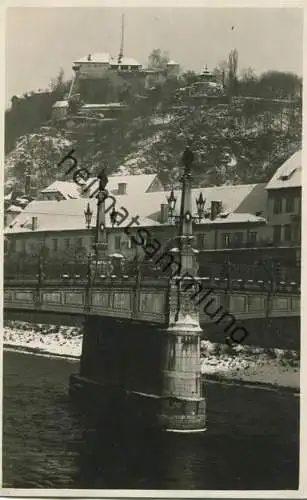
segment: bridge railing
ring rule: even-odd
[[[53,259],[20,259],[6,258],[4,262],[4,281],[18,280],[16,281],[29,280],[39,285],[42,281],[52,281],[57,282],[69,279],[77,282],[95,284],[106,278],[98,264],[94,259],[57,260]],[[300,288],[300,267],[288,267],[256,265],[236,264],[227,263],[220,265],[211,263],[207,266],[202,265],[199,270],[199,276],[211,283],[216,287],[226,289],[231,289],[243,286],[253,287],[257,286],[261,287],[265,285],[267,289],[281,289],[286,286]],[[123,261],[117,261],[112,264],[110,276],[113,278],[129,280],[137,282],[144,280],[163,279],[168,280],[172,269],[163,270],[151,262]]]

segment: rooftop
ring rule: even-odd
[[[296,152],[281,165],[277,170],[271,179],[266,186],[266,189],[281,189],[286,188],[301,187],[302,183],[301,174],[302,176],[302,151],[300,150]]]
[[[112,65],[129,66],[141,66],[141,64],[136,60],[132,58],[128,57],[122,57],[120,62],[119,64],[118,59],[119,58],[115,57],[110,60],[110,64]]]
[[[60,192],[63,196],[65,199],[69,199],[80,198],[80,193],[78,185],[74,182],[64,181],[55,181],[50,185],[46,188],[41,191],[41,193],[51,193]]]
[[[5,234],[11,234],[31,232],[32,216],[38,217],[38,231],[86,230],[84,212],[89,202],[92,213],[91,227],[95,227],[97,202],[96,198],[80,198],[56,202],[52,201],[33,201],[17,216],[5,230]],[[226,186],[192,190],[192,213],[196,213],[196,199],[201,191],[206,201],[205,210],[210,208],[211,201],[222,201],[222,208],[223,214],[214,220],[214,224],[243,223],[265,223],[265,204],[264,200],[265,190],[265,184]],[[139,216],[139,225],[147,227],[160,225],[159,218],[162,204],[167,204],[167,199],[170,193],[163,191],[147,193],[138,189],[136,193],[114,196],[116,200],[115,208],[123,218],[127,211],[127,218],[119,225],[123,228],[131,222],[132,217]],[[180,204],[180,191],[174,191],[177,199],[176,210],[179,214]],[[106,202],[106,210],[111,213],[112,199]],[[111,227],[110,217],[106,216],[106,227]],[[111,180],[125,178],[129,176],[114,176]],[[211,219],[205,219],[204,224],[212,224]]]
[[[109,53],[93,53],[95,54],[90,54],[79,59],[73,62],[76,64],[77,63],[102,63],[107,64],[105,63],[110,63],[111,57]],[[90,60],[89,58],[90,55]]]
[[[179,66],[179,63],[175,62],[174,60],[170,60],[167,64],[167,66]]]
[[[100,64],[104,64],[124,66],[141,66],[141,64],[136,60],[132,58],[128,57],[122,57],[120,63],[118,61],[118,57],[113,57],[108,53],[93,53],[83,57],[75,61],[74,60],[74,64],[86,63],[91,64],[91,63]]]
[[[118,191],[118,184],[126,184],[126,189],[127,195],[131,194],[132,195],[137,196],[144,193],[149,190],[150,187],[154,181],[157,177],[157,174],[141,174],[139,175],[115,175],[109,176],[108,181],[106,188],[111,194],[116,194]],[[98,182],[97,178],[93,177],[88,179],[86,186],[90,186],[89,190],[85,192],[87,196],[91,196],[98,188]],[[84,186],[83,191],[86,189]]]

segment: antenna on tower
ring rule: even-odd
[[[122,14],[122,24],[121,35],[121,39],[120,50],[118,58],[118,63],[121,63],[122,59],[124,54],[123,55],[124,45],[124,14]]]

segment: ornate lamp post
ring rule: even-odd
[[[204,208],[206,201],[203,196],[202,191],[196,199],[197,215],[193,215],[189,212],[185,212],[187,217],[191,217],[192,222],[201,222],[205,217]],[[169,217],[170,221],[176,224],[180,223],[182,219],[181,215],[174,215],[177,199],[172,188],[169,198],[167,199],[169,207]]]
[[[90,309],[91,300],[90,296],[92,283],[92,255],[91,246],[87,256],[87,280],[86,301],[86,309]],[[86,226],[89,231],[93,214],[93,213],[91,209],[90,210],[90,205],[88,202],[86,210],[84,211]]]
[[[174,220],[180,223],[178,236],[179,248],[175,250],[179,253],[180,265],[178,275],[171,279],[170,290],[170,321],[165,337],[165,357],[163,373],[163,399],[162,410],[160,415],[161,423],[166,430],[177,432],[200,432],[206,429],[205,415],[205,400],[202,395],[200,349],[200,335],[202,331],[199,322],[199,310],[196,297],[198,292],[196,252],[190,244],[193,237],[193,220],[202,218],[205,201],[201,194],[197,201],[198,214],[195,218],[191,214],[191,167],[194,157],[190,149],[186,147],[182,159],[184,170],[181,180],[182,186],[180,216]],[[174,211],[176,200],[172,191],[169,200],[170,210]]]
[[[105,189],[108,182],[108,179],[103,169],[97,177],[99,181],[99,190],[97,196],[97,209],[94,241],[93,246],[96,262],[96,269],[99,265],[99,274],[104,275],[109,275],[110,269],[110,261],[108,257],[108,245],[106,227],[105,201],[108,195],[108,191]],[[87,229],[90,229],[93,213],[90,208],[89,202],[85,211],[84,212]],[[114,223],[111,217],[112,226],[116,223],[114,218]],[[113,208],[113,216],[116,215]]]
[[[88,202],[86,210],[84,212],[85,218],[87,229],[90,229],[91,222],[93,213],[90,208],[90,204]]]

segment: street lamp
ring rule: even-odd
[[[113,205],[113,208],[110,214],[110,220],[113,228],[117,221],[117,213]]]
[[[182,162],[184,166],[183,176],[179,179],[182,185],[181,197],[180,216],[174,215],[174,211],[176,204],[176,199],[172,190],[168,199],[169,208],[172,221],[179,224],[178,236],[177,236],[179,248],[174,248],[170,251],[177,253],[180,261],[180,274],[187,273],[194,278],[198,272],[198,268],[196,260],[197,249],[192,248],[191,242],[193,238],[193,222],[200,221],[204,216],[205,200],[201,192],[196,200],[197,210],[197,215],[192,216],[191,189],[191,168],[194,158],[192,151],[187,146],[182,157]],[[178,281],[178,305],[177,316],[181,308],[181,301],[182,297],[181,290],[181,286]]]
[[[106,222],[105,201],[108,196],[108,191],[106,190],[106,186],[108,182],[108,178],[103,169],[97,177],[99,181],[99,188],[97,196],[97,213],[96,220],[95,241],[94,245],[96,260],[96,265],[101,262],[102,266],[101,271],[103,276],[110,276],[112,268],[110,260],[108,256],[108,244],[106,226]]]
[[[93,213],[90,208],[90,204],[88,202],[87,207],[88,208],[84,211],[85,219],[87,227],[87,229],[90,229],[91,220],[92,220]]]
[[[184,216],[187,221],[191,220],[193,222],[201,222],[201,220],[205,218],[204,208],[206,201],[203,196],[202,191],[196,199],[197,215],[192,215],[189,210],[184,212]],[[176,224],[180,223],[182,215],[174,215],[177,199],[174,194],[173,188],[168,199],[167,198],[168,203],[169,217],[171,222]]]

